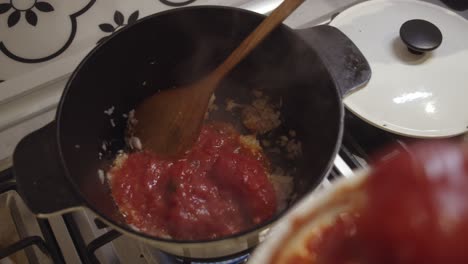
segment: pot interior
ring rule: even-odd
[[[176,86],[194,81],[210,71],[226,57],[241,40],[259,24],[263,16],[242,10],[220,7],[193,7],[169,11],[146,18],[120,31],[92,52],[81,64],[72,77],[62,98],[57,118],[61,153],[69,179],[87,206],[109,221],[132,233],[140,234],[127,226],[113,201],[107,183],[101,184],[97,170],[107,168],[118,150],[125,148],[124,137],[126,119],[122,116],[131,110],[144,98],[154,93],[160,88]],[[281,113],[282,125],[273,132],[279,135],[286,134],[293,129],[302,145],[303,157],[289,164],[279,161],[281,166],[294,166],[298,169],[294,174],[294,197],[292,203],[317,186],[329,169],[340,140],[342,117],[342,105],[332,79],[316,53],[287,27],[283,26],[276,30],[226,78],[216,92],[216,102],[222,109],[226,98],[234,99],[237,103],[244,103],[252,99],[252,89],[261,89],[274,100],[281,101]],[[217,119],[232,119],[232,115],[220,111],[211,115]],[[103,112],[112,107],[116,108],[110,116]],[[106,151],[101,147],[106,142]]]

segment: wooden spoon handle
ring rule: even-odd
[[[229,56],[224,62],[215,69],[209,77],[213,83],[217,83],[220,81],[244,58],[273,30],[281,23],[296,9],[306,0],[284,0],[269,16],[265,18],[257,28],[246,38],[243,41]],[[213,85],[213,92],[216,87],[216,85]]]

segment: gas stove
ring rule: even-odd
[[[32,86],[31,90],[24,90],[9,98],[2,95],[0,90],[0,179],[0,242],[0,263],[154,263],[167,264],[178,263],[202,263],[200,260],[180,259],[162,252],[128,236],[123,235],[100,221],[92,212],[85,210],[52,217],[47,219],[38,219],[29,211],[17,193],[14,177],[12,173],[10,157],[17,142],[25,135],[51,121],[54,115],[58,99],[69,75],[66,69],[72,69],[88,50],[84,47],[81,51],[64,58],[59,57],[51,62],[38,66],[30,72],[25,71],[13,77],[7,88],[22,80],[27,83],[32,83],[38,72],[64,67],[48,80],[40,76],[41,85]],[[338,177],[352,177],[354,170],[368,166],[369,158],[374,151],[389,143],[397,143],[404,147],[411,140],[388,133],[371,126],[361,120],[350,112],[346,112],[343,142],[330,174],[318,188],[328,188]],[[294,28],[302,28],[328,23],[333,16],[348,7],[362,1],[352,0],[316,0],[306,2],[284,23]],[[230,5],[266,14],[273,10],[281,0],[229,1],[199,0],[177,1],[166,1],[160,0],[161,10],[185,5],[216,4]],[[243,263],[247,262],[250,251],[233,256],[210,260],[203,260],[203,263]],[[462,15],[468,18],[468,13],[464,11]],[[432,3],[443,4],[436,0]]]

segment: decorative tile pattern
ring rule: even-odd
[[[75,0],[71,1],[55,0],[0,0],[0,74],[3,79],[11,79],[42,66],[53,61],[77,54],[102,42],[119,29],[139,19],[155,13],[174,8],[191,5],[225,5],[238,6],[250,0],[136,0],[132,1],[124,0],[105,1],[87,0]]]
[[[197,0],[188,0],[176,1],[162,0],[158,0],[162,3],[169,6],[176,7],[184,6],[192,3],[196,1]]]
[[[0,14],[8,14],[9,10],[13,11],[9,13],[7,23],[9,27],[13,27],[18,23],[20,19],[23,14],[27,22],[32,26],[36,26],[38,22],[38,17],[36,12],[50,12],[55,11],[53,7],[50,3],[43,1],[39,2],[35,1],[30,4],[26,3],[18,3],[22,1],[11,1],[8,3],[4,3],[0,4]]]
[[[113,23],[105,23],[99,24],[99,26],[100,30],[106,33],[113,33],[119,29],[125,26],[130,25],[134,23],[138,20],[139,16],[139,12],[140,11],[136,10],[128,17],[127,22],[128,23],[124,23],[125,19],[124,15],[119,11],[115,11],[113,18]],[[110,35],[103,37],[96,43],[99,44],[109,38]]]
[[[57,9],[49,2],[33,0],[10,0],[9,3],[0,3],[0,18],[7,17],[7,24],[8,28],[4,29],[0,28],[0,36],[5,36],[5,38],[0,38],[0,51],[11,60],[23,63],[38,63],[50,60],[62,54],[73,42],[77,32],[78,25],[77,18],[89,10],[96,0],[90,0],[74,13],[67,8],[54,12]],[[35,43],[35,40],[45,46],[51,44],[57,48],[47,53],[39,55],[30,55],[31,51],[24,47],[24,43]],[[39,25],[39,15],[46,23]],[[44,17],[44,14],[50,14],[54,19]],[[55,40],[59,43],[48,43],[48,40]],[[57,26],[70,27],[57,30]],[[23,18],[26,23],[20,23]],[[42,36],[47,39],[37,39]],[[49,34],[58,34],[54,35],[49,36]],[[61,6],[66,7],[63,3]]]

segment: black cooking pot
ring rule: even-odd
[[[262,20],[264,16],[244,10],[224,7],[189,7],[159,13],[145,18],[113,35],[109,40],[95,48],[81,63],[70,78],[59,105],[56,120],[24,138],[17,147],[14,154],[14,170],[19,192],[31,210],[40,217],[84,207],[89,208],[111,226],[124,233],[142,239],[160,249],[178,256],[196,258],[210,258],[232,254],[254,247],[259,241],[259,237],[282,213],[267,222],[238,234],[221,239],[206,241],[178,241],[153,237],[134,230],[125,223],[111,197],[107,184],[101,183],[97,171],[108,166],[117,150],[124,148],[125,119],[121,116],[130,111],[144,98],[154,93],[157,89],[191,82],[209,72],[225,58]],[[341,96],[350,90],[366,83],[370,77],[370,68],[362,54],[345,35],[333,27],[322,26],[296,31],[282,25],[277,29],[223,81],[216,93],[219,103],[229,97],[241,102],[249,95],[251,90],[260,87],[273,98],[282,98],[281,114],[283,121],[278,133],[293,129],[302,143],[303,156],[297,163],[297,172],[294,177],[296,199],[290,201],[290,205],[306,193],[313,190],[329,172],[341,141],[343,125],[343,108]],[[111,107],[116,107],[111,117],[103,112]],[[106,151],[101,147],[106,140]]]

